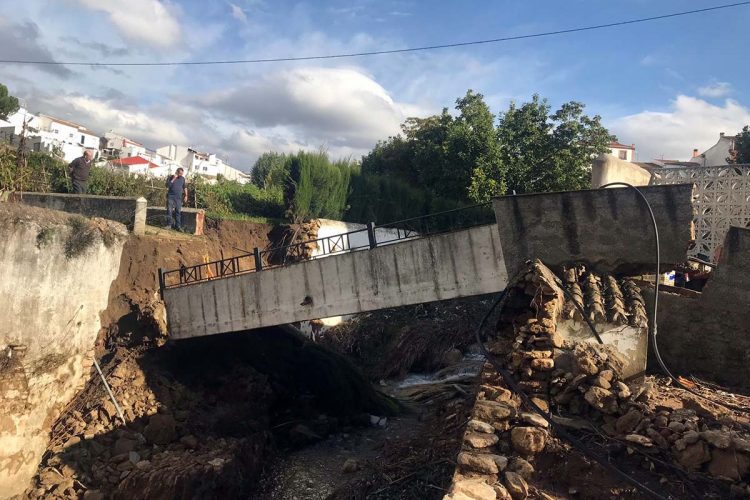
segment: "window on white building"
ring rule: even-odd
[[[85,137],[83,134],[81,137],[81,144],[85,144]]]
[[[620,150],[619,153],[619,159],[623,160],[627,160],[627,151],[625,150]]]

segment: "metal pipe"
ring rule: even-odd
[[[111,400],[115,407],[119,417],[124,425],[126,425],[126,423],[122,410],[115,397],[109,385],[106,380],[100,367],[94,355],[93,361],[97,371],[103,382],[106,390],[109,395]]]

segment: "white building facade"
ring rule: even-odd
[[[201,152],[189,147],[174,145],[169,145],[155,150],[158,154],[178,163],[185,171],[185,175],[198,175],[205,178],[210,182],[215,182],[220,175],[226,179],[244,184],[250,181],[250,175],[232,167],[225,161],[217,156],[216,154]]]
[[[628,145],[622,144],[618,142],[613,142],[609,144],[610,150],[610,154],[614,156],[620,160],[631,162],[635,162],[635,155],[636,149],[634,144]]]

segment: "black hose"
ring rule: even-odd
[[[655,243],[656,269],[654,280],[654,296],[652,304],[652,319],[649,325],[649,335],[654,353],[657,361],[664,374],[668,376],[677,386],[696,396],[728,409],[748,413],[750,413],[749,409],[738,407],[714,400],[688,387],[672,374],[664,362],[660,354],[657,341],[657,333],[658,325],[657,320],[659,289],[660,263],[660,249],[658,228],[652,208],[644,194],[636,187],[630,184],[623,182],[613,182],[600,186],[600,189],[612,186],[621,186],[629,188],[635,191],[641,198],[648,210],[652,224]]]
[[[513,377],[494,357],[486,348],[481,339],[481,332],[490,316],[499,304],[507,297],[507,287],[498,297],[484,316],[475,332],[475,337],[482,353],[500,375],[511,390],[519,396],[525,405],[541,416],[551,427],[555,434],[565,439],[586,456],[637,488],[649,497],[661,500],[667,500],[667,498],[654,491],[614,465],[606,459],[593,452],[564,428],[556,423],[529,398]],[[508,286],[515,283],[514,279]]]

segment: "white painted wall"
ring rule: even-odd
[[[610,154],[616,158],[623,161],[632,162],[634,161],[634,150],[625,148],[610,148]]]
[[[729,151],[734,148],[734,136],[728,136],[724,134],[721,134],[717,143],[703,153],[699,157],[691,159],[691,161],[697,161],[703,166],[722,166],[727,164],[727,158],[729,155]]]
[[[107,225],[124,236],[108,248],[99,239],[83,256],[67,259],[63,247],[71,229],[64,223],[38,222],[46,219],[38,214],[55,214],[50,211],[26,207],[22,216],[6,212],[8,204],[0,203],[0,268],[3,274],[0,284],[0,301],[4,308],[3,319],[0,323],[0,354],[13,364],[16,372],[0,381],[0,401],[3,417],[0,421],[0,499],[23,493],[33,475],[46,448],[52,423],[89,377],[95,340],[101,327],[100,313],[108,306],[109,287],[118,274],[126,230],[124,226],[113,222]],[[39,245],[37,239],[43,227],[51,229],[51,239],[47,244]]]
[[[650,172],[636,164],[628,161],[618,159],[612,155],[604,154],[593,160],[591,174],[592,180],[591,189],[596,189],[604,185],[614,182],[625,182],[637,186],[646,186],[650,183],[651,176]]]

